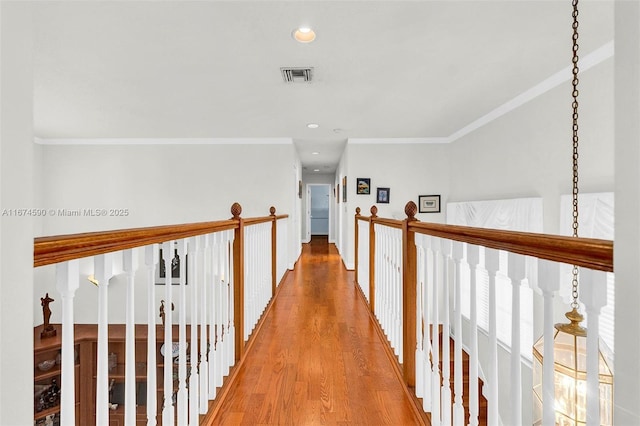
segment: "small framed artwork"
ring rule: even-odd
[[[357,185],[357,189],[356,193],[359,194],[370,194],[370,178],[357,178],[356,181]]]
[[[343,177],[342,188],[343,188],[342,201],[346,203],[347,201],[347,177],[345,176]]]
[[[390,197],[390,188],[377,188],[377,193],[376,202],[379,203],[389,203]]]
[[[156,268],[155,281],[156,285],[165,285],[166,281],[166,275],[167,273],[165,263],[163,256],[163,251],[160,247],[159,254],[159,258],[158,267]],[[171,262],[170,268],[171,272],[171,281],[172,285],[180,285],[180,258],[177,249],[175,249],[174,256]],[[188,275],[187,268],[185,268],[185,284],[188,283]]]
[[[298,196],[301,200],[302,196],[302,186],[303,188],[302,182],[303,181],[299,180],[298,191]]]
[[[340,184],[337,184],[336,195],[336,203],[339,204],[340,202],[341,193],[340,192]]]
[[[419,208],[419,213],[438,213],[441,211],[440,202],[440,195],[420,195],[418,204]]]

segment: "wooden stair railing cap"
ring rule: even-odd
[[[271,216],[275,216],[276,210],[277,209],[273,206],[271,206],[270,209],[270,214]]]
[[[414,221],[418,220],[415,217],[415,216],[418,210],[417,206],[413,201],[409,201],[405,206],[404,210],[408,221]]]
[[[371,218],[376,218],[377,216],[378,208],[374,205],[370,208]]]
[[[236,220],[240,218],[240,214],[242,213],[242,209],[241,205],[237,202],[234,202],[232,205],[230,210],[233,216],[234,217],[231,218]]]
[[[360,207],[356,207],[356,216],[360,216],[361,211]]]

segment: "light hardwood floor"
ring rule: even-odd
[[[333,244],[328,244],[326,238],[313,238],[311,243],[303,245],[303,253],[294,271],[289,272],[282,284],[276,299],[250,349],[246,361],[239,367],[237,379],[229,389],[210,425],[406,425],[423,424],[423,420],[416,415],[412,403],[395,373],[365,306],[354,285],[354,273],[346,271]]]

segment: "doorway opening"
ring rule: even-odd
[[[311,241],[311,239],[328,242],[330,231],[330,203],[331,199],[330,195],[331,185],[327,184],[307,184],[307,241]]]

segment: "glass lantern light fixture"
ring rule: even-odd
[[[586,424],[586,391],[587,387],[586,358],[586,343],[587,329],[581,326],[583,317],[575,308],[565,314],[571,323],[563,323],[555,324],[555,332],[553,345],[554,357],[553,371],[555,392],[555,424],[563,426],[577,426]],[[613,373],[611,369],[611,359],[605,343],[600,339],[600,350],[598,355],[599,375],[600,425],[613,425]],[[534,401],[534,424],[542,425],[543,390],[542,385],[544,344],[542,337],[534,345],[533,349]]]

